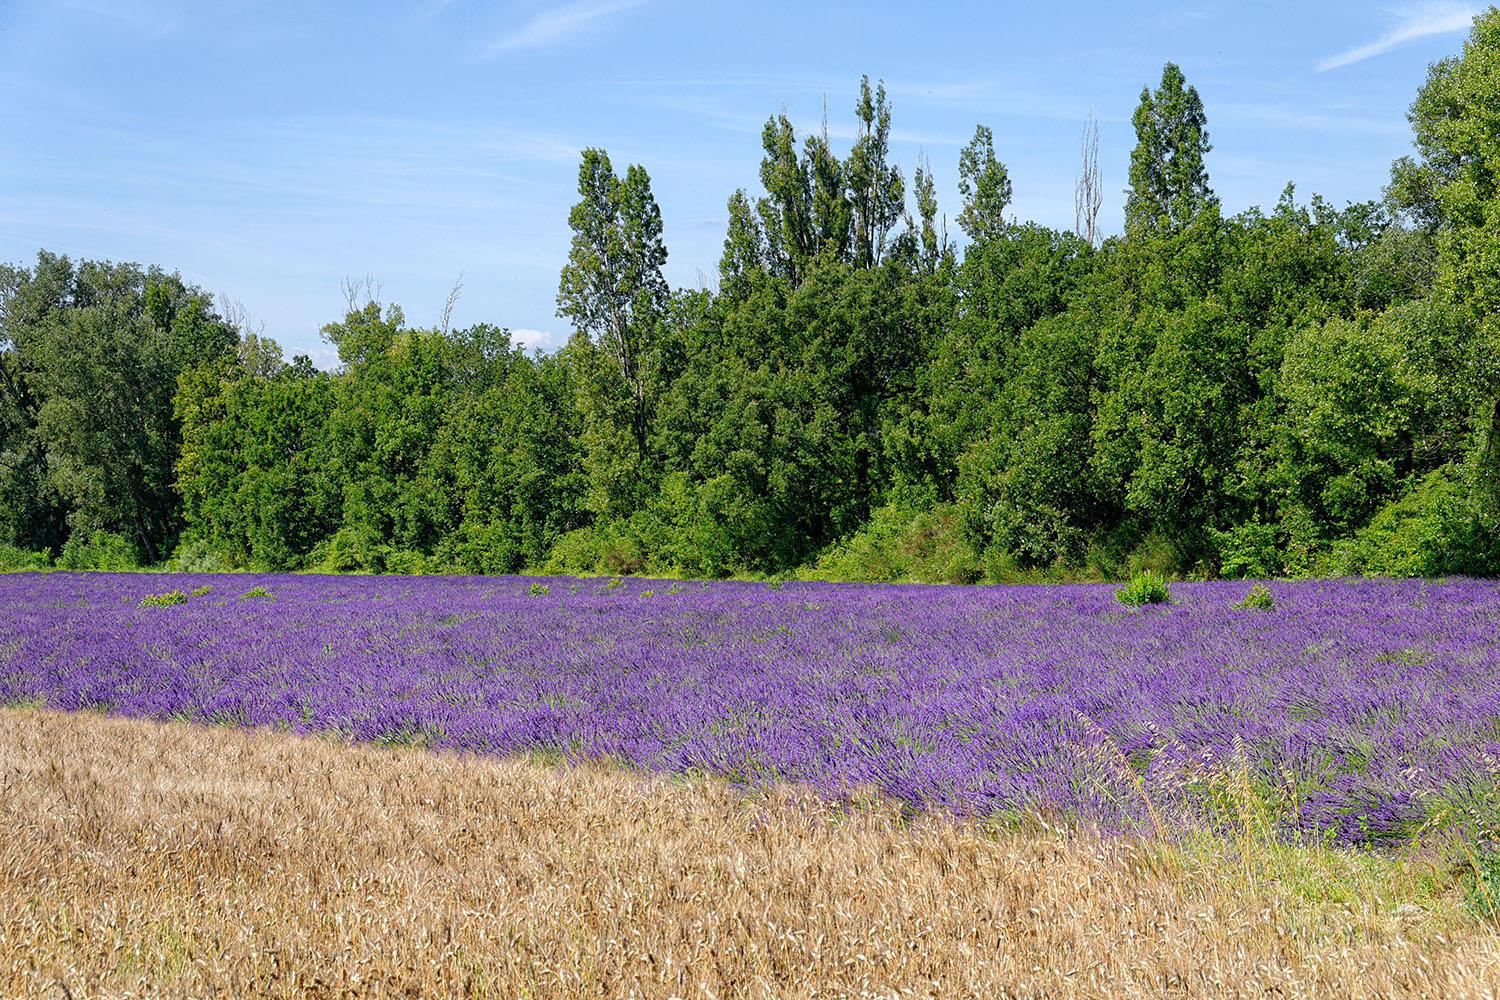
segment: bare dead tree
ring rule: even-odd
[[[220,292],[215,297],[218,308],[225,322],[243,338],[250,335],[264,335],[265,321],[253,321],[248,311],[241,300],[231,299],[225,292]]]
[[[235,347],[236,358],[243,369],[252,376],[267,377],[274,375],[285,367],[281,348],[277,341],[265,334],[265,320],[254,321],[246,308],[240,300],[231,300],[227,294],[221,292],[216,297],[216,302],[225,322],[235,330],[238,336],[238,342]]]
[[[358,312],[371,303],[380,303],[382,286],[368,272],[362,282],[356,281],[346,276],[342,282],[342,288],[347,304],[347,312],[351,313]]]
[[[1098,216],[1102,202],[1098,158],[1099,133],[1097,120],[1091,108],[1084,126],[1081,147],[1081,172],[1075,187],[1075,232],[1092,246],[1099,243]]]
[[[441,323],[441,329],[444,336],[449,333],[451,314],[462,289],[464,272],[461,270],[448,294],[442,314]]]

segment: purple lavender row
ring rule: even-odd
[[[674,772],[705,770],[737,781],[802,780],[835,797],[870,784],[916,808],[1001,816],[1040,812],[1122,829],[1149,823],[1148,797],[1158,814],[1227,823],[1230,775],[1240,770],[1289,835],[1377,845],[1403,842],[1443,809],[1493,831],[1500,809],[1500,587],[1491,582],[1378,580],[1270,582],[1274,611],[1235,608],[1248,583],[1174,584],[1172,605],[1128,610],[1107,586],[949,587],[799,583],[689,583],[521,578],[53,574],[0,576],[0,701],[239,725],[259,725],[480,753],[541,752]],[[140,606],[146,595],[211,587],[179,604]],[[258,587],[274,596],[239,596]]]

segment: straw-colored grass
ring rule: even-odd
[[[673,781],[607,768],[560,768],[534,761],[472,759],[282,735],[11,708],[0,713],[0,996],[143,996],[810,997],[814,996],[1059,997],[1494,997],[1500,974],[1497,931],[1461,909],[1455,876],[1442,864],[1321,850],[1234,858],[1235,841],[1205,837],[1168,847],[1070,832],[993,832],[942,818],[904,824],[882,805],[840,811],[792,788],[749,796],[717,780]]]

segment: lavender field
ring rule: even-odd
[[[1475,581],[1363,580],[1271,582],[1274,609],[1238,608],[1248,583],[1176,583],[1171,605],[1128,609],[1104,586],[971,587],[479,577],[204,576],[53,573],[0,575],[0,702],[311,732],[485,754],[539,753],[672,772],[706,771],[738,782],[801,781],[833,797],[872,787],[911,806],[1006,819],[1033,816],[1139,831],[1179,823],[1233,824],[1247,794],[1291,837],[1382,847],[1402,844],[1439,819],[1492,838],[1500,809],[1500,585]],[[141,601],[172,590],[187,599],[160,605]]]

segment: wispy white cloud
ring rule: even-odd
[[[1446,0],[1430,0],[1422,3],[1407,5],[1390,11],[1398,18],[1396,24],[1384,35],[1373,42],[1351,48],[1323,60],[1316,65],[1319,72],[1350,65],[1385,53],[1405,43],[1430,36],[1449,33],[1468,29],[1479,9],[1470,5]]]
[[[546,47],[597,26],[600,20],[616,13],[640,6],[648,0],[578,0],[537,14],[517,30],[508,34],[491,44],[486,50],[486,54],[492,56],[503,52],[521,49]]]
[[[528,350],[540,349],[545,353],[549,353],[558,349],[567,344],[568,334],[547,330],[539,330],[523,328],[514,328],[509,331],[513,343],[523,347]]]

